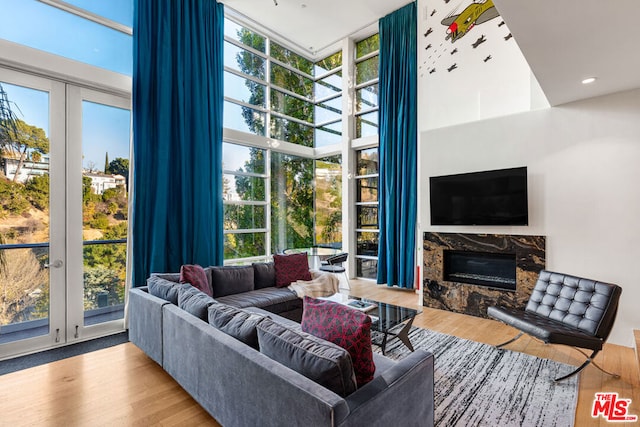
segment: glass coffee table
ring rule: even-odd
[[[383,355],[385,354],[387,343],[394,339],[399,339],[410,351],[414,351],[408,335],[414,320],[415,316],[421,312],[420,310],[377,301],[367,298],[363,298],[350,295],[337,294],[333,296],[325,299],[336,301],[364,312],[371,317],[372,321],[371,331],[376,331],[382,334],[382,340],[379,341],[372,336],[372,343],[380,347]],[[360,301],[362,305],[358,306]]]

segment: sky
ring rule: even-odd
[[[0,0],[0,9],[4,18],[0,27],[0,38],[131,76],[132,72],[132,37],[60,10],[35,0]],[[130,111],[83,100],[82,113],[82,123],[83,167],[93,164],[97,170],[103,170],[106,152],[110,161],[118,157],[129,158]],[[44,129],[49,137],[49,96],[47,92],[8,84],[1,81],[17,116],[29,124]],[[133,11],[133,0],[67,0],[67,3],[73,4],[128,26],[132,25]]]

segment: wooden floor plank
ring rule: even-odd
[[[41,425],[53,426],[86,425],[146,426],[151,425],[174,426],[220,426],[165,371],[131,343],[121,345],[13,373],[0,376],[0,426]],[[420,306],[416,292],[388,288],[363,281],[351,280],[352,294],[409,307],[418,307],[423,311],[415,318],[414,325],[476,341],[494,345],[513,337],[516,331],[512,328],[495,321]],[[595,392],[618,392],[621,398],[633,399],[629,413],[640,416],[640,378],[636,354],[632,348],[608,344],[596,359],[605,369],[618,371],[622,376],[618,379],[607,376],[591,365],[580,374],[580,389],[576,414],[576,426],[609,425],[604,420],[590,418]],[[511,344],[506,348],[578,366],[585,359],[573,349],[562,346],[548,346],[526,336]]]

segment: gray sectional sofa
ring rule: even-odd
[[[300,310],[301,300],[285,288],[266,287],[227,294],[212,298],[187,284],[178,284],[176,275],[152,275],[146,287],[131,289],[129,297],[129,339],[161,366],[204,408],[223,426],[386,426],[390,425],[433,426],[433,355],[420,349],[399,361],[394,361],[374,352],[376,371],[373,380],[346,396],[342,396],[262,353],[258,345],[252,345],[257,325],[259,331],[268,322],[301,334],[299,324],[274,312],[289,315]],[[220,322],[230,311],[240,314],[243,322],[226,321]]]

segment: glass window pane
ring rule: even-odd
[[[271,110],[285,114],[291,117],[306,121],[313,124],[313,105],[311,102],[303,100],[274,89],[271,89]]]
[[[342,98],[340,95],[339,97],[331,99],[325,102],[316,104],[315,113],[315,123],[321,123],[334,120],[340,119],[342,116]]]
[[[357,175],[361,176],[364,175],[379,174],[378,148],[370,148],[372,149],[361,150],[357,152]]]
[[[342,173],[341,156],[333,156],[322,159],[315,160],[315,227],[316,235],[315,244],[329,245],[338,247],[342,242]]]
[[[229,201],[265,201],[265,178],[248,176],[244,176],[228,174],[223,174],[223,199]]]
[[[123,318],[124,314],[124,302],[126,286],[125,278],[126,270],[126,241],[121,243],[105,244],[88,244],[83,247],[84,265],[84,325],[91,325]],[[124,228],[124,238],[126,238],[126,228]]]
[[[372,177],[368,178],[360,178],[356,179],[356,185],[357,189],[356,192],[357,202],[376,202],[378,199],[378,177]]]
[[[25,249],[0,249],[0,301],[0,343],[49,334],[49,272],[42,267],[49,262],[50,220],[50,142],[48,138],[49,124],[49,94],[46,92],[0,82],[0,246],[6,244],[35,244],[41,247]]]
[[[133,44],[132,37],[128,35],[35,0],[9,1],[1,0],[0,5],[2,12],[2,25],[0,25],[0,38],[71,59],[130,76],[132,75],[133,59]]]
[[[49,330],[49,273],[42,265],[49,262],[48,247],[29,249],[8,249],[0,250],[7,267],[0,269],[0,282],[3,293],[3,302],[0,306],[0,344],[48,334]],[[14,239],[9,236],[5,238],[7,243],[15,243]]]
[[[265,81],[265,58],[261,57],[228,42],[224,42],[224,64],[225,66],[243,73],[260,79]]]
[[[225,170],[252,173],[265,174],[265,150],[251,147],[228,143],[223,143],[223,169]]]
[[[356,64],[356,84],[360,84],[378,78],[379,62],[379,57],[376,55],[366,60]]]
[[[276,64],[272,64],[271,69],[271,83],[275,84],[283,88],[312,100],[313,98],[313,80],[312,80],[301,75]]]
[[[357,208],[357,229],[373,229],[377,230],[379,226],[378,221],[378,206],[363,206],[359,205]]]
[[[313,179],[314,175],[313,160],[281,153],[273,152],[271,168],[271,250],[275,253],[288,248],[305,248],[314,245],[313,194]]]
[[[239,105],[231,102],[225,101],[224,104],[224,127],[258,135],[264,136],[266,115],[265,113],[248,107]]]
[[[338,144],[342,143],[342,121],[339,121],[325,126],[319,127],[315,129],[315,147],[323,147],[331,145]]]
[[[259,205],[224,204],[224,230],[260,229],[266,228],[265,215],[265,206]]]
[[[224,24],[224,34],[225,36],[240,42],[245,45],[261,52],[265,52],[265,37],[258,34],[228,19],[225,19]]]
[[[356,138],[378,135],[378,110],[373,112],[367,113],[362,115],[356,116]]]
[[[373,256],[376,257],[378,256],[378,243],[379,233],[375,232],[356,232],[357,248],[357,255]]]
[[[84,260],[84,324],[88,325],[123,318],[126,270],[126,243],[128,223],[128,192],[130,125],[131,115],[129,110],[91,102],[82,101],[82,143],[83,165],[82,181]],[[87,241],[112,241],[107,244],[88,244]]]
[[[307,74],[312,75],[313,71],[313,62],[287,49],[272,41],[270,42],[270,55],[275,59]]]
[[[372,108],[378,108],[378,83],[368,86],[361,88],[356,91],[356,113],[364,110],[369,110]]]
[[[250,104],[265,107],[265,85],[260,84],[248,79],[246,79],[229,72],[224,72],[224,95],[227,97]]]
[[[255,233],[225,233],[224,238],[224,259],[231,259],[251,257],[261,256],[266,254],[266,250],[265,241],[266,243],[265,233],[261,232]]]
[[[309,126],[301,124],[300,123],[272,116],[271,119],[271,137],[296,144],[309,147],[313,147],[314,130],[313,126]]]
[[[377,259],[370,259],[356,258],[356,276],[358,277],[370,279],[377,279],[377,263],[378,263]]]
[[[342,72],[340,71],[315,82],[315,99],[322,99],[332,95],[335,95],[342,92]]]
[[[111,0],[107,1],[85,0],[65,0],[65,2],[79,7],[95,14],[102,16],[111,20],[132,28],[133,26],[133,0]]]
[[[322,74],[339,67],[342,65],[342,51],[337,52],[319,61],[314,64],[314,71],[316,76]]]
[[[359,58],[367,54],[375,51],[379,49],[379,34],[374,34],[368,38],[356,43],[356,58]]]

